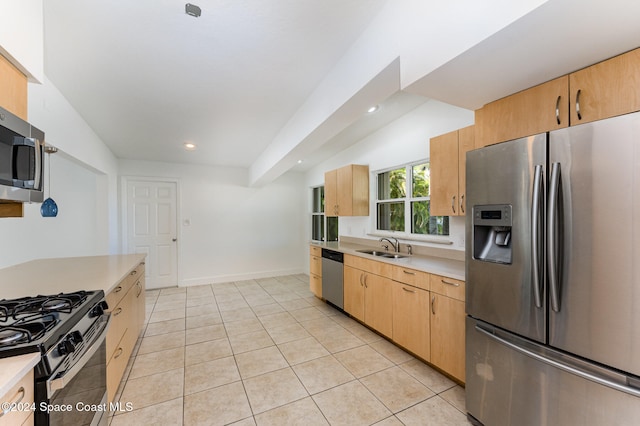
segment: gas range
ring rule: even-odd
[[[41,295],[8,300],[0,300],[0,358],[36,352],[41,353],[43,361],[35,371],[41,375],[49,375],[56,369],[65,356],[74,352],[87,339],[85,335],[97,318],[101,316],[107,308],[103,291],[81,291],[70,293],[61,293],[53,295]]]

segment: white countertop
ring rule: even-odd
[[[0,359],[0,397],[0,402],[9,402],[3,400],[1,397],[4,395],[24,377],[40,360],[40,353],[31,353],[12,357]],[[7,397],[11,398],[12,394]]]
[[[129,274],[145,258],[146,254],[127,254],[125,255],[112,255],[77,257],[39,259],[8,267],[0,270],[0,299],[9,299],[46,294],[56,294],[62,292],[72,292],[84,290],[102,290],[107,294],[115,285]]]
[[[12,299],[31,296],[54,294],[66,292],[102,290],[107,294],[124,278],[144,260],[146,254],[130,254],[126,255],[114,255],[79,257],[39,259],[8,267],[0,270],[0,299]],[[0,359],[0,397],[13,386],[40,361],[40,352]]]
[[[374,247],[366,245],[347,242],[332,242],[320,243],[312,242],[309,244],[325,248],[330,249],[344,253],[391,264],[397,265],[463,281],[465,280],[465,261],[448,259],[440,257],[420,255],[408,255],[402,253],[405,257],[397,259],[391,259],[380,256],[375,256],[359,252],[356,250],[372,250],[381,251],[380,247]]]

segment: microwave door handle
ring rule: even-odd
[[[39,140],[35,139],[30,139],[34,141],[35,159],[35,169],[33,189],[37,190],[41,189],[42,155],[42,144]]]
[[[70,368],[60,377],[47,380],[46,384],[48,397],[50,400],[57,390],[62,389],[77,375],[91,358],[98,350],[106,338],[110,322],[110,314],[104,314],[100,320],[105,323],[99,335],[87,350],[75,364]]]

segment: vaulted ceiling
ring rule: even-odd
[[[640,45],[639,3],[626,0],[485,0],[227,0],[195,0],[202,11],[200,18],[185,14],[185,3],[177,0],[96,1],[60,0],[44,2],[45,74],[118,158],[250,168],[250,184],[265,183],[288,170],[305,170],[426,101],[436,99],[469,109]],[[373,103],[387,104],[374,116],[367,116],[364,111]],[[185,151],[183,143],[195,143],[196,151]]]

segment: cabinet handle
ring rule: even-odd
[[[411,293],[415,293],[415,290],[412,290],[405,288],[403,285],[402,289],[407,292]]]
[[[119,315],[121,314],[123,310],[122,307],[117,308],[112,314],[114,317]]]
[[[4,404],[2,405],[7,407],[1,411],[3,412],[0,412],[0,417],[1,417],[15,409],[15,406],[21,402],[24,399],[25,395],[25,391],[24,387],[20,387],[18,391],[17,390],[16,395],[20,395],[18,399],[14,401]]]
[[[123,351],[122,347],[120,347],[119,349],[118,347],[117,354],[114,355],[114,359],[116,359],[122,355]]]
[[[367,274],[363,274],[364,276],[364,284],[365,288],[368,288],[367,284],[366,280],[367,282]]]
[[[455,201],[456,197],[455,194],[452,198],[452,202],[451,207],[454,214],[456,213],[455,206]]]
[[[579,89],[576,94],[576,102],[575,104],[576,112],[578,119],[578,120],[582,120],[582,116],[580,110],[580,100],[581,90]]]
[[[403,269],[403,272],[406,274],[411,275],[415,275],[415,272],[408,271]]]
[[[460,209],[461,213],[465,213],[464,206],[464,194],[460,196]]]
[[[431,302],[431,310],[433,315],[435,315],[435,296],[433,296]]]
[[[137,299],[141,294],[142,292],[142,287],[139,280],[138,282],[137,280],[136,286],[138,287],[139,291],[137,295],[136,296]]]
[[[558,125],[559,125],[561,124],[560,113],[559,107],[560,109],[561,96],[558,96],[557,99],[555,108],[556,120]]]
[[[133,270],[130,274],[131,276],[132,274],[132,276],[137,274],[137,270]]]
[[[117,293],[121,291],[123,289],[122,286],[120,286],[116,287],[113,291],[113,293]]]
[[[361,286],[365,285],[363,283],[363,275],[365,274],[361,273],[360,277],[359,281],[360,279],[360,284]]]
[[[444,284],[452,286],[459,287],[459,283],[450,282],[443,279],[441,279],[441,282]]]

